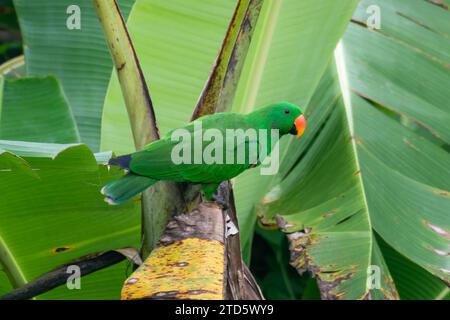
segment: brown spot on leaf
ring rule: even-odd
[[[359,20],[355,18],[353,18],[352,17],[351,22],[359,25],[366,28],[367,26],[366,22]]]
[[[426,0],[429,2],[433,4],[448,10],[449,9],[448,5],[441,0]]]
[[[356,141],[354,142],[358,145],[361,145],[361,141],[356,135],[352,135],[351,138],[351,140]]]
[[[337,210],[332,210],[322,215],[323,218],[326,218],[331,216],[337,213]]]
[[[441,190],[434,189],[433,192],[436,194],[447,197],[450,197],[450,192],[445,191]]]
[[[308,234],[309,229],[304,232],[294,232],[287,235],[289,242],[289,249],[291,254],[290,259],[290,264],[296,269],[299,274],[309,271],[312,275],[316,277],[322,299],[333,300],[344,299],[348,292],[344,283],[356,275],[359,266],[354,264],[343,269],[334,265],[320,266],[315,263],[309,251],[309,247],[320,240],[312,234]],[[360,298],[370,299],[371,297],[370,293],[366,293]],[[388,297],[388,292],[386,292],[386,296]]]
[[[55,253],[60,253],[71,249],[71,247],[65,246],[63,247],[58,247],[53,249],[52,252]]]
[[[410,147],[415,150],[419,150],[418,149],[412,142],[405,138],[403,138],[403,142]]]
[[[187,262],[176,262],[178,263],[170,264],[170,266],[177,267],[184,267],[189,265],[189,263]]]
[[[306,248],[311,242],[310,238],[306,234],[302,232],[295,232],[287,235],[289,241],[290,259],[290,265],[294,267],[300,275],[309,269],[308,262],[309,258],[306,251]]]
[[[276,215],[275,217],[276,223],[278,226],[282,231],[286,231],[288,229],[296,226],[295,224],[289,223],[280,215]]]
[[[346,293],[344,292],[333,293],[333,290],[343,282],[349,279],[353,276],[353,273],[349,273],[345,275],[338,277],[332,281],[326,281],[321,279],[320,274],[317,275],[317,280],[322,300],[336,300],[338,299]]]
[[[277,230],[278,228],[278,224],[272,219],[268,219],[263,215],[261,216],[259,216],[258,222],[259,226],[265,229],[270,230]],[[277,216],[276,214],[275,218]]]
[[[125,67],[126,63],[124,62],[119,66],[118,67],[117,69],[119,72]]]
[[[442,228],[438,226],[432,224],[427,221],[424,221],[424,224],[428,227],[433,231],[443,237],[450,240],[450,233],[449,231]]]

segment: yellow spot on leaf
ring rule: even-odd
[[[126,280],[122,290],[121,299],[126,300],[152,298],[163,298],[168,297],[178,299],[223,299],[224,277],[224,246],[221,242],[214,240],[207,240],[196,238],[189,238],[174,242],[169,245],[156,248],[138,269]]]

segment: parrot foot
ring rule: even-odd
[[[218,204],[222,209],[223,210],[227,210],[229,207],[229,205],[225,198],[223,197],[217,193],[214,193],[212,197],[212,200]]]
[[[223,185],[214,183],[209,183],[211,184],[204,184],[202,187],[203,198],[207,201],[213,201],[217,203],[222,209],[223,210],[227,210],[230,206],[227,200],[222,195],[221,188],[223,188]]]

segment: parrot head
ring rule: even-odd
[[[257,113],[257,117],[261,123],[264,123],[266,128],[279,129],[280,135],[291,134],[298,138],[303,134],[306,127],[306,121],[302,111],[299,106],[288,102],[282,102],[280,103],[272,104],[257,110],[255,113]]]

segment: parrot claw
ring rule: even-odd
[[[213,193],[212,200],[215,202],[223,209],[221,210],[227,210],[229,207],[228,202],[221,196],[215,193],[214,195]]]

